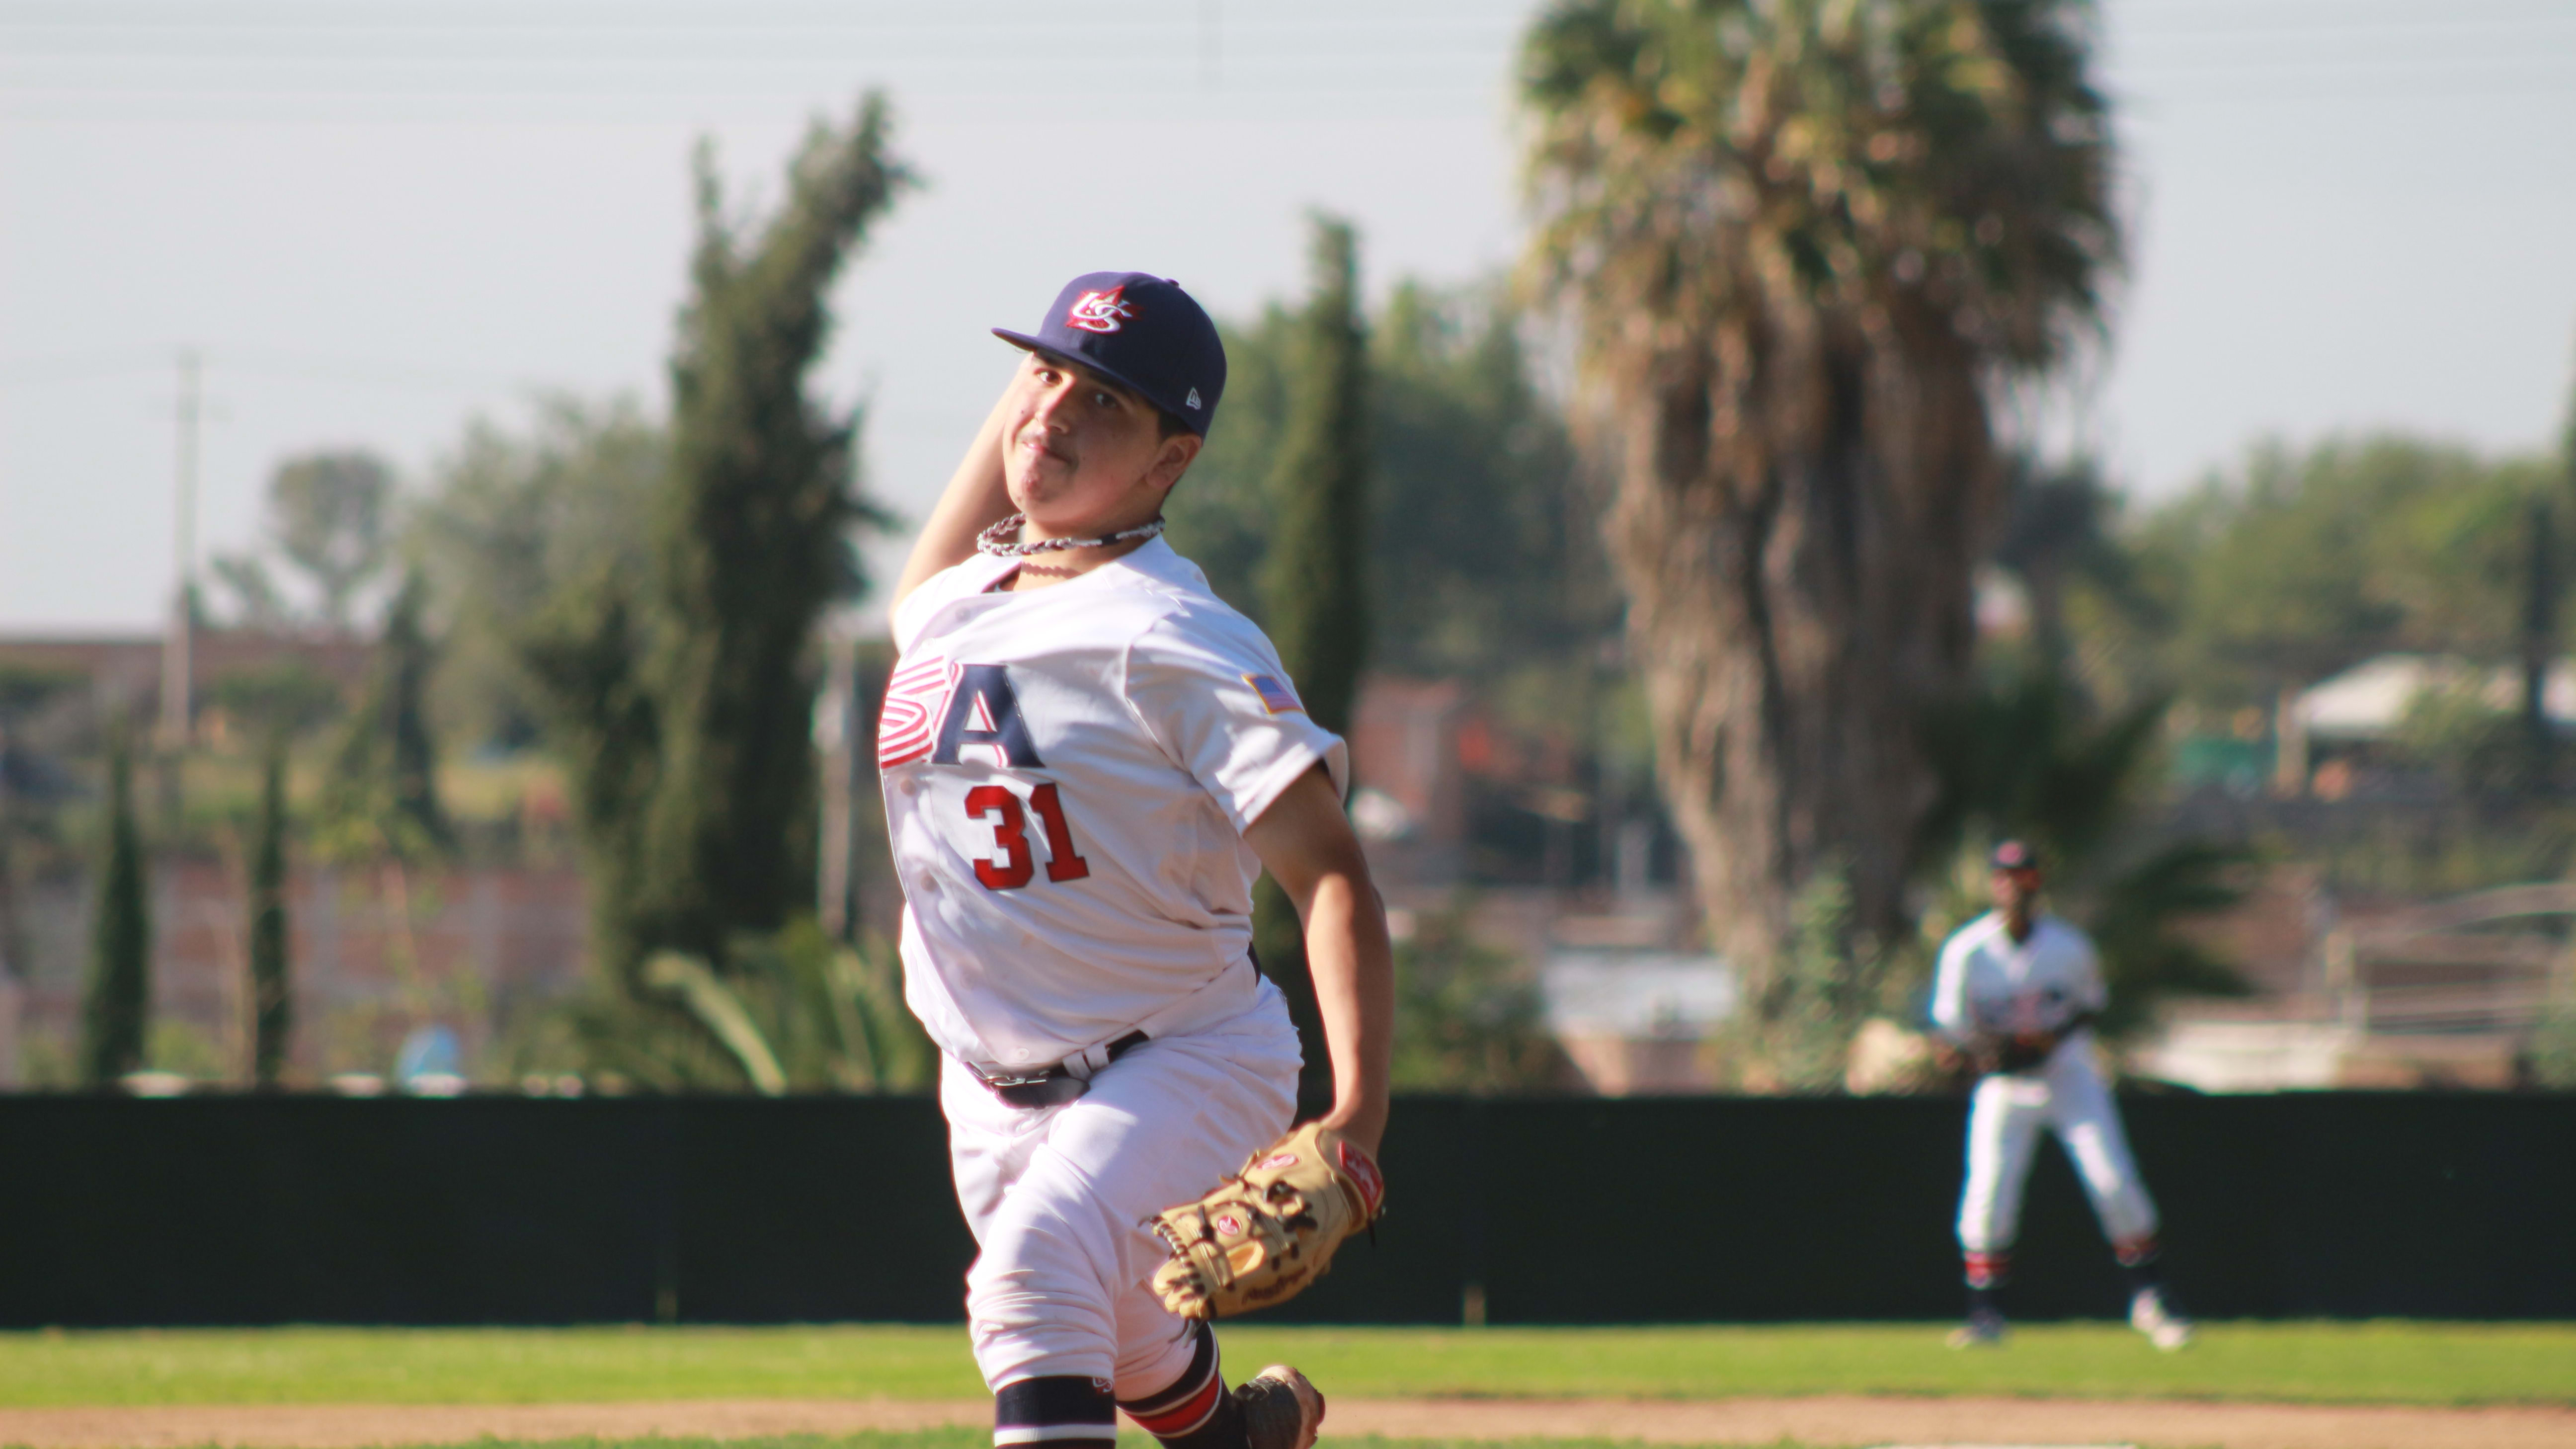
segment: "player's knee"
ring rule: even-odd
[[[1074,1376],[1107,1380],[1114,1370],[1115,1335],[1108,1315],[1094,1294],[1032,1280],[1032,1275],[1015,1271],[980,1282],[971,1280],[966,1304],[975,1358],[988,1383],[997,1386],[1020,1378]]]

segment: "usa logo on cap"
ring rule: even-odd
[[[1067,312],[1065,320],[1067,325],[1091,332],[1105,334],[1121,331],[1124,321],[1136,315],[1134,306],[1123,299],[1124,287],[1120,286],[1104,291],[1085,291]]]

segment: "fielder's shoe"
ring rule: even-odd
[[[1249,1449],[1312,1449],[1325,1414],[1325,1399],[1298,1369],[1284,1365],[1271,1365],[1233,1391],[1243,1406]]]
[[[1989,1311],[1971,1313],[1967,1320],[1949,1334],[1946,1341],[1953,1349],[1968,1349],[2000,1346],[2007,1335],[2006,1321],[2000,1313]]]
[[[2145,1288],[2137,1292],[2132,1301],[2130,1319],[2131,1326],[2146,1336],[2158,1350],[2168,1352],[2180,1350],[2192,1342],[2193,1330],[2190,1321],[2169,1307],[2157,1289]]]

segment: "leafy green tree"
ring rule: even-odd
[[[725,213],[711,157],[701,152],[694,287],[673,358],[672,474],[652,516],[655,604],[662,616],[649,660],[663,745],[657,788],[643,827],[643,882],[662,940],[719,961],[731,933],[775,930],[813,900],[813,704],[818,682],[809,637],[824,609],[864,587],[850,531],[884,523],[856,492],[856,414],[829,415],[805,395],[804,379],[829,339],[828,289],[851,253],[909,179],[886,152],[884,103],[871,97],[846,134],[816,126],[792,167],[783,208],[750,238]]]
[[[761,225],[727,215],[709,152],[698,156],[698,245],[671,365],[674,420],[658,467],[631,428],[623,455],[574,454],[587,476],[539,478],[487,447],[481,476],[441,521],[442,547],[494,534],[512,542],[514,575],[534,598],[507,633],[571,778],[594,911],[593,945],[612,1003],[638,1008],[646,1025],[689,1019],[644,973],[658,953],[676,952],[726,974],[736,940],[775,933],[812,900],[813,783],[810,731],[817,680],[810,635],[824,608],[864,586],[849,534],[882,521],[856,491],[856,413],[833,414],[806,395],[804,379],[829,339],[828,291],[841,266],[910,178],[888,153],[885,105],[871,95],[845,130],[816,126],[790,168],[786,197]],[[504,502],[536,492],[572,509],[634,507],[643,519],[640,537],[610,523],[589,529],[587,557],[560,558],[541,529],[512,535]],[[701,1035],[700,1070],[721,1079],[735,1068],[722,1042]]]
[[[1367,324],[1370,503],[1366,533],[1370,669],[1419,676],[1496,680],[1531,665],[1589,651],[1615,627],[1618,614],[1559,407],[1538,388],[1515,314],[1498,286],[1441,292],[1407,279]],[[1169,504],[1173,545],[1204,568],[1217,592],[1259,621],[1267,617],[1261,587],[1277,514],[1270,492],[1286,420],[1299,317],[1274,305],[1249,325],[1226,328],[1229,375],[1223,420]]]
[[[296,612],[280,590],[264,561],[254,554],[216,554],[209,559],[209,569],[216,582],[232,596],[234,621],[253,630],[279,631],[292,626]]]
[[[1539,227],[1531,258],[1544,290],[1575,318],[1582,408],[1612,475],[1606,537],[1630,599],[1629,637],[1655,725],[1660,783],[1717,937],[1757,1002],[1796,930],[1794,901],[1829,862],[1846,873],[1854,930],[1891,940],[1907,921],[1904,894],[1933,771],[1917,740],[1920,714],[1964,687],[1974,631],[1970,583],[2001,496],[1989,392],[2013,374],[2043,371],[2096,326],[2099,278],[2118,259],[2105,102],[2093,86],[2081,0],[1559,0],[1529,32],[1521,61]]]
[[[1396,947],[1397,996],[1391,1079],[1398,1090],[1484,1093],[1557,1089],[1572,1083],[1579,1075],[1547,1026],[1542,994],[1510,954],[1488,945],[1474,936],[1472,901],[1462,896],[1446,909],[1419,917],[1413,935]]]
[[[452,829],[438,794],[436,744],[427,722],[426,692],[434,667],[434,650],[426,632],[426,583],[413,571],[388,606],[374,673],[359,707],[343,723],[323,804],[328,829],[343,850],[365,853],[386,849],[406,859],[444,852],[455,844]]]
[[[2562,486],[2554,468],[2542,459],[2488,460],[2465,448],[2394,435],[2332,439],[2301,451],[2275,441],[2257,444],[2235,468],[2207,476],[2194,492],[2146,516],[2133,540],[2142,581],[2171,623],[2161,650],[2160,673],[2197,703],[2213,707],[2268,706],[2280,687],[2313,682],[2384,651],[2454,653],[2499,665],[2519,656],[2529,592],[2532,503]]]
[[[1371,464],[1367,338],[1360,308],[1356,236],[1348,223],[1318,216],[1311,240],[1312,289],[1295,336],[1287,409],[1269,495],[1276,527],[1260,581],[1269,631],[1309,713],[1325,728],[1346,734],[1369,641],[1367,530]]]
[[[272,475],[268,493],[267,543],[309,580],[316,594],[320,621],[339,629],[350,626],[356,594],[386,565],[391,553],[395,477],[390,465],[369,452],[344,450],[307,453],[286,459]],[[251,626],[274,628],[293,622],[294,613],[261,558],[254,553],[215,557],[211,570],[234,596],[240,618]]]
[[[2105,603],[2131,618],[2152,617],[2152,607],[2139,590],[2133,558],[2117,537],[2119,500],[2104,484],[2097,465],[2086,457],[2048,468],[2025,453],[2009,460],[2006,477],[2007,502],[1992,559],[2022,582],[2028,599],[2032,648],[2041,670],[2073,677],[2078,666],[2069,592],[2088,586]]]
[[[428,578],[446,629],[432,704],[440,733],[481,745],[524,746],[537,740],[549,710],[545,689],[522,656],[533,619],[558,599],[579,596],[601,577],[638,579],[648,567],[651,502],[669,474],[669,434],[628,399],[598,405],[554,395],[538,401],[529,425],[514,431],[482,418],[435,468],[430,493],[412,513],[404,548]]]
[[[132,748],[127,727],[112,728],[108,748],[108,797],[88,977],[83,1000],[81,1074],[84,1085],[104,1090],[143,1065],[150,1017],[152,932],[149,904],[149,868],[136,821],[132,785]]]
[[[1811,877],[1793,902],[1793,930],[1760,999],[1740,1014],[1725,1044],[1736,1047],[1742,1086],[1798,1094],[1832,1093],[1843,1089],[1850,1043],[1864,1022],[1886,1006],[1887,984],[1900,958],[1855,926],[1850,890],[1841,871],[1830,866]]]
[[[249,925],[247,953],[253,1012],[253,1081],[261,1089],[274,1089],[282,1083],[294,1018],[287,891],[286,836],[288,826],[286,737],[282,733],[272,736],[265,753],[260,807],[255,825],[249,879]]]
[[[1369,479],[1366,340],[1359,307],[1356,238],[1347,224],[1318,216],[1313,224],[1311,296],[1297,319],[1278,456],[1268,491],[1277,521],[1260,580],[1268,628],[1307,711],[1322,727],[1347,735],[1368,640],[1365,551]],[[1255,939],[1264,970],[1281,986],[1305,1043],[1306,1085],[1315,1090],[1329,1081],[1329,1059],[1323,1045],[1299,917],[1283,890],[1265,876],[1255,895]]]
[[[515,631],[515,646],[528,677],[538,689],[549,741],[569,776],[575,825],[588,891],[591,954],[609,990],[630,994],[640,991],[640,970],[654,939],[646,924],[641,826],[659,779],[662,741],[659,708],[638,667],[648,617],[630,574],[606,558],[583,575],[567,582]]]
[[[395,478],[389,465],[374,455],[358,451],[320,452],[289,460],[279,468],[270,485],[277,544],[284,556],[310,578],[320,596],[322,618],[336,626],[347,626],[355,592],[382,569],[387,559]]]

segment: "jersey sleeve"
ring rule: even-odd
[[[2107,1007],[2108,994],[2095,945],[2083,931],[2068,924],[2065,928],[2072,940],[2074,961],[2070,993],[2076,1010],[2081,1013],[2098,1013]]]
[[[1157,621],[1132,642],[1126,654],[1125,689],[1130,709],[1168,756],[1207,790],[1239,833],[1249,827],[1292,783],[1319,762],[1326,765],[1337,793],[1348,790],[1348,769],[1345,742],[1309,717],[1268,640],[1242,616],[1187,608]]]
[[[1965,1045],[1977,1030],[1966,1001],[1967,962],[1970,951],[1967,941],[1968,932],[1964,929],[1952,934],[1942,947],[1937,966],[1931,1005],[1933,1033],[1957,1044]]]

